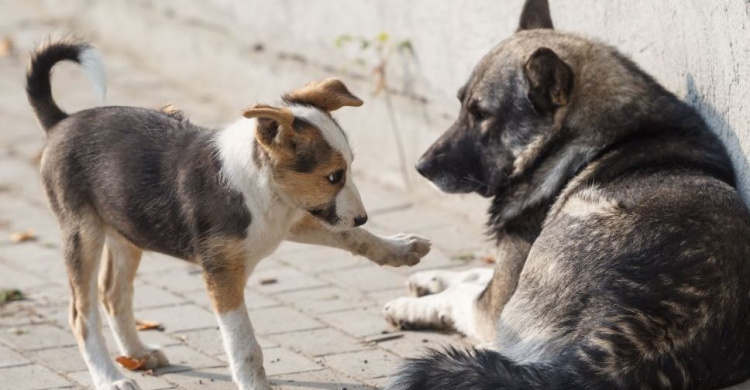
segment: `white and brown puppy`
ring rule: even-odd
[[[413,235],[378,237],[358,227],[368,219],[351,175],[352,154],[346,136],[329,112],[345,106],[360,106],[363,102],[350,93],[341,80],[327,79],[288,93],[280,106],[257,105],[245,111],[242,119],[224,129],[212,130],[195,126],[177,115],[136,107],[101,107],[67,115],[55,103],[51,95],[50,72],[56,62],[67,60],[79,63],[103,93],[103,69],[95,51],[86,43],[59,41],[46,44],[34,53],[27,75],[28,98],[47,135],[40,171],[48,199],[63,232],[64,253],[73,294],[70,322],[97,389],[138,389],[137,384],[120,374],[107,353],[101,330],[97,303],[101,299],[122,354],[147,361],[146,368],[169,364],[162,351],[144,344],[137,335],[132,308],[133,280],[143,250],[160,252],[201,265],[220,326],[235,381],[241,389],[270,389],[262,364],[262,352],[254,336],[243,297],[244,286],[254,266],[285,240],[324,245],[348,250],[385,266],[415,265],[429,250],[429,242]]]

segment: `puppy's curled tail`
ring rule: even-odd
[[[454,348],[449,348],[444,351],[430,350],[427,355],[419,358],[409,359],[400,369],[388,390],[490,390],[523,389],[527,390],[540,389],[559,389],[570,388],[565,385],[566,380],[560,380],[562,375],[553,366],[538,364],[516,364],[496,351],[471,349],[467,350],[458,350]]]
[[[93,85],[102,102],[106,93],[105,86],[105,71],[97,51],[87,43],[66,39],[64,40],[49,40],[38,47],[32,54],[26,77],[26,90],[28,99],[35,113],[43,128],[47,131],[69,115],[59,108],[52,97],[51,84],[51,72],[54,65],[59,62],[67,60],[75,62],[81,65],[87,77]]]

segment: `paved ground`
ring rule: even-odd
[[[389,327],[379,313],[384,302],[404,293],[404,280],[414,269],[382,268],[343,252],[297,244],[283,246],[272,256],[262,262],[251,279],[246,294],[250,315],[264,351],[266,369],[278,389],[355,389],[381,387],[402,357],[415,355],[422,347],[466,343],[461,337],[423,332],[399,332]],[[43,138],[23,94],[23,74],[31,42],[50,22],[23,25],[26,32],[13,35],[16,52],[0,56],[0,289],[18,288],[26,295],[26,300],[0,306],[0,390],[13,389],[86,388],[90,379],[67,324],[68,291],[57,226],[46,206],[39,183],[36,162]],[[218,331],[197,267],[161,255],[147,254],[142,263],[136,286],[136,315],[139,319],[160,321],[165,330],[141,332],[147,342],[162,345],[173,365],[149,377],[134,373],[143,389],[233,389]],[[481,235],[481,226],[457,225],[455,219],[444,213],[408,203],[401,193],[366,182],[359,183],[372,218],[367,227],[379,233],[417,232],[433,240],[434,250],[417,269],[477,266],[464,260],[466,254],[489,251]],[[116,53],[106,52],[109,79],[109,103],[156,107],[175,102],[197,123],[215,125],[232,121],[238,113],[214,103],[210,96],[190,96],[177,85],[165,85],[160,78]],[[55,97],[66,110],[73,111],[94,105],[94,93],[73,66],[57,70],[55,82]],[[36,241],[12,243],[11,233],[34,229]],[[367,343],[373,336],[396,335],[394,340]],[[105,328],[111,352],[115,355],[113,339]],[[275,283],[261,285],[260,281],[274,279]]]

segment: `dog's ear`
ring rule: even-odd
[[[553,27],[548,0],[526,0],[520,19],[518,31],[536,29],[553,29]]]
[[[257,122],[256,139],[264,146],[270,149],[274,149],[290,140],[294,134],[294,115],[290,110],[284,107],[275,107],[267,105],[256,104],[242,113],[245,118],[257,118]]]
[[[343,82],[336,78],[329,78],[312,82],[303,87],[297,89],[290,92],[283,97],[286,102],[293,103],[299,103],[312,105],[328,112],[334,111],[342,107],[347,106],[357,107],[362,105],[363,101],[351,93]]]
[[[556,109],[569,103],[574,84],[574,75],[572,69],[549,48],[543,47],[536,50],[530,57],[524,66],[524,72],[529,85],[528,97],[537,112],[541,114],[553,113]]]

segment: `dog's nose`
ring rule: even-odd
[[[367,222],[368,218],[367,214],[363,216],[359,216],[354,218],[354,223],[355,227],[358,227],[363,225]]]
[[[424,158],[423,158],[418,161],[418,162],[415,168],[419,174],[428,179],[428,175],[432,165],[431,161]]]

